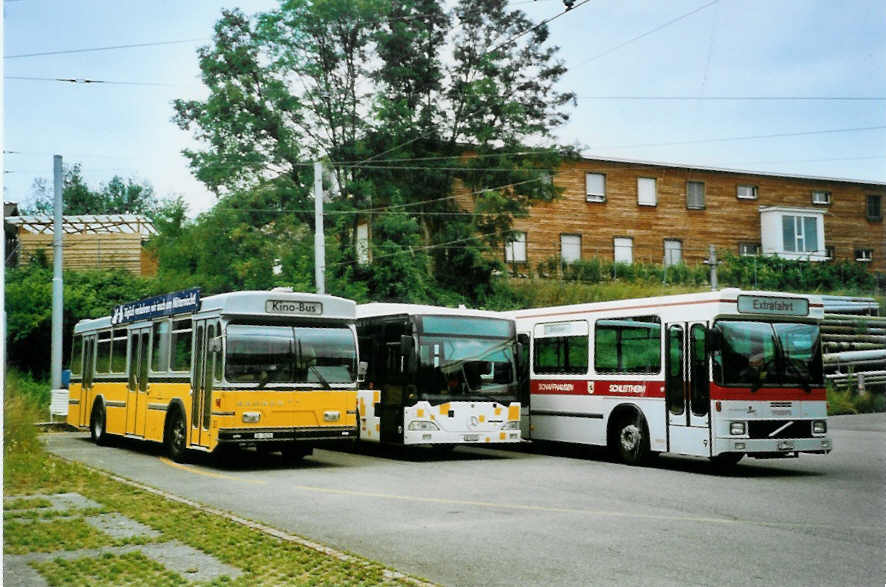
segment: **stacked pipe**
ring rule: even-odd
[[[822,336],[823,358],[827,379],[835,384],[857,384],[861,386],[886,384],[886,317],[845,315],[841,314],[825,314],[821,327]]]

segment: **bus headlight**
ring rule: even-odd
[[[516,421],[509,421],[503,424],[501,428],[503,430],[519,430],[520,428],[520,422],[515,420]]]
[[[242,421],[245,423],[256,423],[260,421],[261,417],[260,412],[244,412],[242,415]]]
[[[731,422],[729,432],[730,430],[730,435],[737,436],[741,436],[746,434],[746,423],[742,421],[736,422]]]
[[[439,429],[437,425],[433,422],[429,421],[417,420],[412,420],[408,426],[408,430],[413,431],[438,431]]]
[[[812,430],[814,434],[825,434],[827,431],[827,421],[813,421]]]

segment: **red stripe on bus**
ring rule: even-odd
[[[608,396],[621,397],[651,397],[663,398],[665,394],[663,381],[623,381],[601,380],[594,381],[582,380],[551,380],[532,380],[530,386],[530,393],[536,395]]]
[[[826,393],[824,388],[813,387],[809,392],[802,388],[761,388],[753,391],[748,387],[723,387],[710,383],[710,396],[712,400],[767,401],[826,401]]]

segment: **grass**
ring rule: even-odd
[[[860,394],[852,388],[838,389],[832,388],[828,388],[827,392],[828,412],[829,415],[838,415],[882,412],[886,411],[886,396],[882,393],[875,393],[869,392],[864,394]]]
[[[15,496],[4,504],[19,510],[4,514],[4,555],[19,554],[154,542],[180,541],[244,571],[237,579],[222,577],[213,583],[229,585],[323,584],[372,585],[404,582],[386,577],[384,566],[360,559],[344,561],[297,544],[279,539],[229,520],[118,482],[103,474],[45,453],[33,424],[41,412],[27,380],[21,388],[22,377],[9,377],[4,402],[4,497]],[[130,584],[173,585],[186,584],[187,578],[166,569],[136,552],[131,554],[105,555],[71,561],[55,560],[50,562],[32,563],[52,585],[91,585]],[[113,538],[95,530],[83,520],[84,514],[94,514],[97,510],[56,512],[47,509],[46,494],[76,492],[100,504],[102,512],[117,512],[159,531],[157,538]],[[38,499],[26,500],[22,496],[33,496]]]
[[[86,586],[97,585],[134,585],[139,584],[157,586],[175,586],[188,584],[187,580],[176,573],[168,570],[156,562],[136,552],[119,555],[106,554],[98,559],[82,559],[70,561],[59,559],[33,565],[45,577],[65,577],[64,582],[51,582],[51,584],[78,585]]]

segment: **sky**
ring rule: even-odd
[[[879,0],[820,1],[816,0],[576,0],[574,8],[564,14],[562,0],[512,0],[512,7],[524,10],[535,23],[556,16],[549,24],[550,38],[568,69],[559,88],[577,93],[577,105],[569,108],[570,122],[556,132],[559,142],[579,146],[584,155],[766,172],[841,178],[886,183],[886,2]],[[216,198],[192,177],[180,150],[200,145],[171,121],[173,99],[204,98],[195,49],[208,43],[222,8],[239,7],[249,15],[278,5],[275,0],[4,0],[4,200],[30,202],[35,178],[51,179],[53,154],[62,154],[65,164],[80,163],[87,182],[95,188],[115,175],[152,183],[159,197],[183,196],[192,216],[211,207]],[[127,82],[114,84],[72,84],[16,77],[89,79]],[[177,41],[171,44],[92,51],[79,49]],[[37,56],[26,55],[58,51],[67,53]]]

